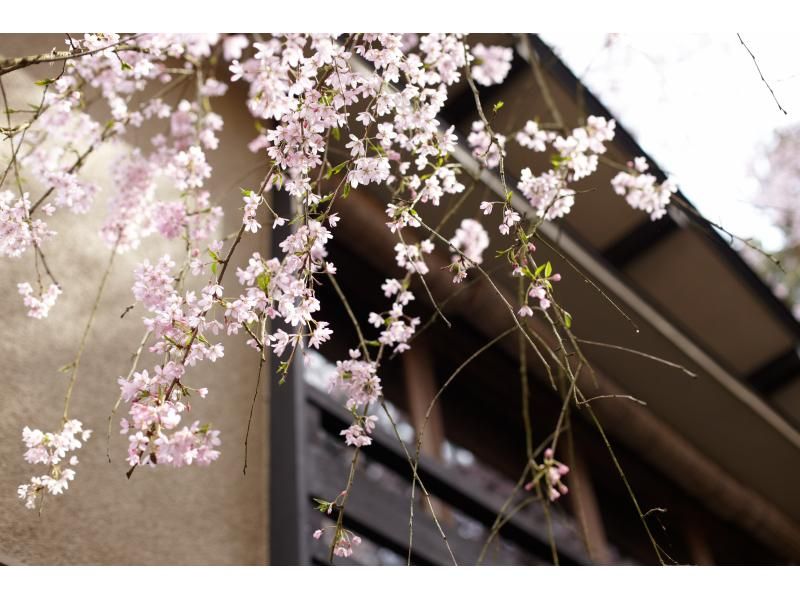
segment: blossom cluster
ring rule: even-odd
[[[563,483],[562,478],[571,471],[568,466],[559,461],[555,460],[553,450],[549,448],[544,451],[544,461],[543,465],[548,494],[548,498],[552,501],[556,501],[559,497],[568,493],[568,487]]]
[[[136,268],[132,290],[135,298],[150,314],[142,319],[146,327],[156,340],[150,347],[150,352],[163,356],[162,365],[155,365],[153,375],[146,369],[135,372],[127,378],[119,378],[122,399],[129,404],[128,417],[121,420],[121,433],[129,436],[128,461],[131,466],[166,464],[178,467],[195,463],[206,465],[218,458],[219,432],[197,422],[178,428],[182,420],[182,414],[189,409],[188,399],[193,393],[204,399],[208,393],[206,388],[193,389],[183,382],[186,369],[206,360],[213,362],[224,356],[224,346],[207,340],[222,330],[223,324],[210,316],[211,308],[221,300],[222,288],[216,284],[207,284],[198,294],[191,290],[181,294],[175,287],[175,278],[171,273],[176,264],[166,254],[155,265],[146,260]]]
[[[91,430],[83,429],[83,424],[78,419],[66,420],[59,432],[43,432],[38,429],[32,429],[26,426],[22,432],[22,440],[27,448],[23,457],[29,464],[43,464],[49,467],[48,474],[31,477],[30,482],[18,486],[18,497],[25,502],[27,508],[34,509],[38,500],[43,499],[45,493],[58,495],[68,488],[69,484],[75,477],[75,470],[71,468],[79,463],[77,456],[68,454],[82,447],[91,435]],[[65,462],[70,467],[63,467]]]
[[[666,214],[666,209],[670,202],[672,194],[677,191],[677,184],[670,177],[658,184],[655,176],[647,173],[649,166],[645,158],[637,157],[629,166],[633,168],[631,172],[620,172],[612,179],[611,183],[615,193],[624,197],[631,207],[647,212],[652,220],[658,220]]]
[[[332,332],[327,322],[315,320],[314,315],[320,308],[320,303],[316,296],[315,285],[316,276],[323,273],[335,273],[335,266],[327,260],[326,244],[331,237],[330,230],[317,221],[311,220],[286,237],[279,245],[284,257],[265,260],[257,252],[252,255],[246,268],[237,268],[237,278],[246,290],[237,299],[224,302],[227,334],[235,334],[245,327],[252,336],[248,343],[255,348],[271,347],[277,356],[282,356],[289,345],[293,347],[292,356],[298,344],[303,348],[305,342],[317,349],[330,338]],[[260,333],[260,337],[255,335],[250,326],[256,322],[279,319],[293,331],[289,332],[279,327],[272,334]]]
[[[467,139],[467,141],[472,151],[472,155],[484,166],[490,169],[498,167],[502,159],[506,154],[505,148],[506,136],[499,134],[491,135],[482,121],[474,121],[472,124],[472,130]]]
[[[474,265],[479,265],[483,263],[483,251],[488,248],[490,243],[488,234],[480,222],[474,219],[463,219],[460,225],[456,230],[454,235],[450,240],[450,251],[458,254],[452,256],[451,270],[454,274],[453,279],[454,284],[461,282],[466,278],[468,270]]]
[[[47,238],[54,235],[54,231],[49,230],[45,222],[39,219],[32,220],[30,215],[31,203],[27,192],[20,197],[9,190],[2,190],[0,194],[0,256],[17,258],[24,254],[26,250],[33,246],[38,246]]]
[[[196,239],[207,238],[221,216],[221,208],[210,205],[208,194],[199,189],[211,173],[204,152],[218,146],[217,132],[222,128],[222,119],[208,109],[208,98],[225,92],[227,86],[210,78],[199,87],[197,101],[181,100],[175,108],[161,99],[159,92],[139,100],[139,94],[147,89],[177,82],[171,63],[185,61],[184,73],[178,77],[201,76],[202,63],[211,57],[211,48],[220,41],[220,35],[141,34],[128,43],[117,34],[85,34],[82,39],[68,38],[69,49],[81,55],[64,62],[64,71],[54,79],[44,81],[41,102],[32,119],[14,129],[20,131],[12,157],[14,170],[35,180],[44,191],[35,201],[26,193],[16,198],[8,191],[0,191],[0,255],[18,257],[31,247],[42,253],[42,242],[54,233],[36,213],[49,217],[61,209],[77,214],[86,213],[101,190],[97,184],[82,177],[81,170],[88,157],[103,145],[110,145],[130,128],[140,128],[149,119],[169,121],[168,135],[160,134],[151,139],[152,152],[137,150],[123,155],[113,166],[113,187],[109,189],[108,216],[99,234],[119,252],[137,248],[142,239],[156,232],[169,239],[186,232]],[[172,179],[180,200],[155,199],[155,180],[160,174]],[[102,125],[86,109],[98,92],[111,117]],[[48,310],[30,310],[32,317],[45,318]],[[38,300],[45,303],[54,299],[52,293]],[[26,293],[26,305],[35,298]],[[40,296],[44,286],[39,279]]]
[[[338,533],[334,531],[336,535],[333,548],[333,555],[348,559],[353,553],[353,549],[361,544],[362,541],[360,537],[346,530],[340,530]],[[316,530],[312,535],[315,540],[319,540],[325,533],[324,527]]]
[[[357,420],[361,423],[355,423],[346,429],[341,431],[340,435],[345,436],[345,444],[353,446],[361,447],[370,445],[372,441],[370,435],[375,428],[378,417],[373,415],[371,416],[357,416]]]
[[[377,341],[380,345],[386,347],[394,347],[393,352],[402,353],[410,348],[409,343],[420,322],[420,318],[408,316],[405,312],[406,306],[414,299],[414,295],[407,288],[407,281],[402,282],[395,279],[387,279],[382,286],[384,294],[387,298],[395,297],[390,311],[381,313],[371,312],[369,316],[369,322],[376,328],[382,329]]]
[[[54,306],[58,297],[62,292],[59,286],[52,284],[37,298],[30,283],[24,282],[17,285],[19,294],[23,296],[24,305],[29,308],[27,314],[31,318],[42,319],[47,317],[51,308]]]
[[[502,46],[486,46],[479,43],[470,49],[472,55],[476,59],[471,68],[471,74],[475,81],[484,86],[489,86],[502,83],[510,71],[513,57],[513,49]]]
[[[524,147],[537,151],[546,151],[548,144],[557,152],[553,160],[554,167],[538,175],[534,175],[530,168],[522,169],[518,186],[519,190],[536,211],[537,216],[546,220],[553,220],[567,215],[574,204],[575,191],[569,186],[574,182],[586,177],[597,170],[599,162],[599,156],[606,151],[606,143],[614,138],[615,121],[595,116],[588,116],[585,126],[576,128],[565,137],[552,132],[541,132],[535,122],[529,121],[515,139]]]
[[[329,392],[342,394],[347,398],[346,407],[351,410],[355,408],[361,408],[371,405],[380,398],[382,391],[381,379],[377,376],[375,365],[363,359],[360,351],[352,348],[349,352],[351,359],[336,361],[336,372],[329,382]]]

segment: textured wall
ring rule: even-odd
[[[124,308],[133,302],[131,291],[133,265],[145,257],[156,258],[168,250],[178,257],[180,246],[149,242],[144,250],[118,257],[85,352],[70,412],[95,432],[93,437],[78,454],[77,476],[65,495],[47,500],[41,517],[26,508],[16,496],[16,487],[43,467],[27,465],[22,458],[21,428],[26,425],[52,431],[59,426],[68,376],[56,370],[72,360],[109,253],[95,232],[106,211],[101,199],[86,218],[64,213],[52,223],[59,236],[46,247],[46,254],[64,292],[46,321],[28,319],[15,283],[33,279],[33,254],[0,261],[0,291],[5,300],[0,336],[0,561],[10,564],[258,564],[267,560],[266,404],[262,393],[256,408],[251,434],[248,475],[242,476],[243,440],[255,384],[257,357],[239,338],[223,338],[225,358],[191,377],[195,386],[208,385],[209,398],[193,402],[191,415],[222,430],[222,457],[208,468],[137,469],[129,481],[125,476],[126,438],[118,434],[118,416],[112,425],[110,465],[106,458],[106,421],[118,394],[117,377],[126,375],[143,331],[139,306],[120,320]],[[220,149],[211,153],[214,171],[212,191],[226,207],[225,232],[235,231],[241,218],[239,186],[256,186],[262,162],[243,147],[254,135],[242,101],[225,106],[213,105],[227,121]],[[43,52],[63,44],[63,35],[0,35],[0,55],[9,56]],[[101,184],[105,194],[110,187],[109,168],[122,146],[94,155],[85,168],[87,175]],[[42,66],[38,71],[20,71],[2,79],[13,105],[24,100],[22,79],[32,80],[53,72]],[[243,256],[267,242],[250,236],[238,255]],[[0,166],[7,163],[8,143],[1,142]],[[141,130],[132,141],[140,143],[153,133]],[[142,363],[152,367],[154,361],[146,355]],[[228,283],[236,282],[231,269]]]

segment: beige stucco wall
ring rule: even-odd
[[[0,292],[5,297],[0,339],[0,562],[38,564],[255,564],[267,562],[267,498],[266,407],[264,392],[258,401],[251,432],[248,474],[242,476],[243,440],[255,384],[257,357],[241,338],[223,338],[225,358],[191,375],[195,386],[208,385],[210,398],[193,402],[191,415],[221,430],[222,457],[208,468],[158,469],[138,468],[130,480],[125,477],[126,438],[118,434],[118,416],[113,420],[111,440],[112,464],[106,460],[106,421],[118,394],[117,377],[128,373],[131,355],[143,334],[141,306],[120,320],[124,308],[134,302],[130,291],[133,265],[145,257],[152,259],[170,250],[177,257],[181,247],[160,242],[148,243],[147,249],[118,257],[85,352],[70,413],[94,431],[94,436],[78,454],[77,476],[65,495],[48,499],[40,518],[15,497],[17,486],[42,469],[22,461],[21,428],[26,425],[50,431],[59,427],[68,375],[56,371],[73,358],[109,252],[96,233],[106,212],[102,198],[86,218],[65,213],[53,221],[59,237],[46,247],[48,259],[65,292],[46,321],[28,319],[15,283],[33,279],[33,255],[0,261]],[[239,187],[257,185],[262,159],[249,153],[244,146],[254,133],[242,103],[214,107],[227,121],[220,149],[212,153],[212,192],[226,206],[225,233],[236,230],[241,217]],[[63,44],[63,35],[29,36],[0,34],[0,55],[10,56],[42,52]],[[85,172],[109,190],[109,166],[122,147],[94,155]],[[30,89],[30,78],[43,76],[39,73],[18,72],[2,80],[17,102],[23,89]],[[265,248],[266,239],[249,236],[238,255]],[[0,165],[7,163],[8,145],[3,141]],[[148,131],[141,131],[138,139],[149,139]],[[228,283],[236,283],[231,269]],[[152,358],[142,362],[152,367]]]

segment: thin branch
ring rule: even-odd
[[[551,116],[558,129],[565,130],[564,120],[551,94],[549,86],[546,81],[540,65],[539,57],[535,55],[530,44],[529,34],[521,34],[520,36],[523,49],[527,54],[526,59],[531,67],[532,73],[541,92]]]
[[[782,107],[777,98],[774,92],[762,73],[756,58],[752,52],[746,44],[739,33],[737,36],[742,45],[747,51],[751,57],[759,75],[761,79],[771,94],[778,108],[784,115],[788,115],[788,112]]]
[[[118,238],[111,250],[111,254],[106,268],[103,274],[97,293],[81,338],[76,356],[72,363],[70,364],[71,374],[64,401],[63,423],[68,422],[68,413],[71,399],[81,359],[85,348],[89,333],[94,322],[106,283],[112,269],[115,256],[117,252]]]
[[[607,449],[614,465],[620,476],[633,503],[640,520],[644,527],[649,540],[655,551],[661,566],[666,564],[662,556],[663,551],[655,539],[646,520],[645,514],[642,511],[637,499],[610,443],[600,422],[596,416],[590,404],[586,404],[586,408]]]
[[[262,371],[265,360],[262,355],[260,357],[257,378],[254,392],[249,414],[247,428],[244,441],[244,454],[243,475],[246,475],[248,455],[248,444],[249,434],[251,426],[255,404],[259,393],[261,376]]]
[[[36,64],[58,62],[89,55],[95,54],[127,42],[137,37],[142,34],[135,34],[130,36],[126,37],[106,46],[100,48],[78,52],[70,51],[65,51],[53,52],[10,59],[0,61],[0,77],[16,70]],[[130,50],[144,51],[145,50],[132,46],[117,47],[117,51]]]
[[[682,365],[640,351],[617,345],[583,339],[576,338],[576,341],[581,344],[596,346],[619,350],[637,355],[680,370],[690,377],[694,378],[698,375]]]
[[[606,394],[602,395],[598,395],[588,398],[584,399],[580,399],[576,401],[578,405],[583,405],[598,399],[609,398],[623,398],[632,401],[641,405],[646,405],[646,402],[636,398],[631,395],[625,394]]]

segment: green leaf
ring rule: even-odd
[[[312,499],[317,503],[316,509],[323,513],[327,512],[327,511],[331,504],[329,501],[322,500],[317,498]]]
[[[217,273],[217,270],[218,262],[214,261],[216,262],[212,262],[211,266],[211,270],[214,275],[218,274]]]
[[[545,264],[545,268],[544,271],[545,277],[549,278],[551,276],[552,272],[552,266],[550,262],[549,261]]]
[[[55,79],[47,78],[49,79],[44,79],[36,81],[35,84],[38,86],[46,86],[51,84],[55,82]]]
[[[503,101],[499,101],[493,105],[493,112],[496,113],[504,106],[504,102]]]
[[[563,312],[565,325],[568,329],[571,328],[572,322],[572,317],[570,313],[565,311]]]
[[[337,141],[339,141],[341,137],[340,131],[338,127],[335,127],[331,129],[331,136]]]
[[[267,292],[268,287],[270,282],[270,276],[267,272],[263,272],[257,277],[256,281],[258,286],[262,291]]]
[[[345,161],[330,169],[330,174],[333,175],[337,174],[343,170],[348,164],[351,160],[345,160]]]

